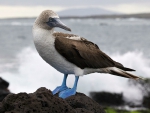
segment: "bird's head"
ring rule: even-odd
[[[71,29],[61,22],[58,15],[54,12],[51,10],[46,10],[44,11],[43,11],[35,21],[35,24],[44,29],[50,30],[54,28],[54,27],[58,27],[64,29],[68,31],[71,31]]]

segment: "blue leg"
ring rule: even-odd
[[[75,95],[76,93],[77,85],[79,77],[80,76],[75,76],[75,80],[74,85],[72,89],[67,89],[59,93],[59,97],[63,98],[63,99],[68,97],[72,95]]]
[[[64,76],[63,80],[62,85],[55,88],[52,93],[53,93],[53,95],[64,90],[68,89],[68,87],[66,85],[66,80],[68,76],[68,74],[64,74]]]

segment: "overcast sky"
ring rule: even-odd
[[[22,16],[26,17],[37,16],[42,10],[47,9],[51,9],[55,11],[60,11],[65,9],[74,8],[94,7],[98,7],[112,11],[129,14],[132,13],[150,12],[150,0],[81,0],[59,0],[33,0],[0,0],[0,18],[7,17],[22,17]]]
[[[63,0],[65,1],[59,0],[34,0],[35,1],[31,0],[6,0],[8,1],[4,0],[0,0],[0,4],[3,5],[32,5],[30,6],[35,5],[39,5],[54,6],[78,6],[83,5],[81,6],[97,5],[97,6],[100,5],[112,5],[127,4],[144,4],[142,3],[146,4],[150,3],[150,0],[81,0],[83,1],[79,0]]]

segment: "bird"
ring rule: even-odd
[[[106,73],[122,77],[135,79],[139,79],[141,78],[137,76],[126,71],[136,71],[133,69],[125,67],[120,63],[115,61],[102,51],[101,50],[96,44],[80,36],[73,34],[58,32],[54,30],[57,27],[71,32],[71,29],[61,22],[60,18],[59,18],[58,14],[51,10],[45,10],[41,12],[41,13],[36,19],[33,25],[32,32],[33,30],[33,38],[36,50],[37,50],[42,59],[46,61],[46,62],[64,75],[63,80],[61,85],[56,87],[52,92],[53,94],[54,95],[58,93],[59,97],[64,99],[76,94],[77,86],[80,75],[81,76],[93,73]],[[71,74],[75,75],[75,79],[74,84],[72,88],[67,87],[66,83],[68,75],[69,75]]]

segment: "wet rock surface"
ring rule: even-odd
[[[39,88],[36,92],[28,94],[27,93],[11,94],[7,95],[7,96],[0,104],[0,113],[6,113],[4,112],[11,113],[105,113],[101,106],[93,100],[81,93],[78,93],[74,96],[69,97],[65,99],[62,99],[60,98],[56,95],[54,96],[51,91],[45,88]]]
[[[90,92],[90,97],[101,105],[106,106],[121,106],[125,104],[125,102],[123,98],[123,93],[117,93],[103,92]]]
[[[0,77],[0,103],[9,93],[10,95],[10,91],[8,89],[9,83]]]

